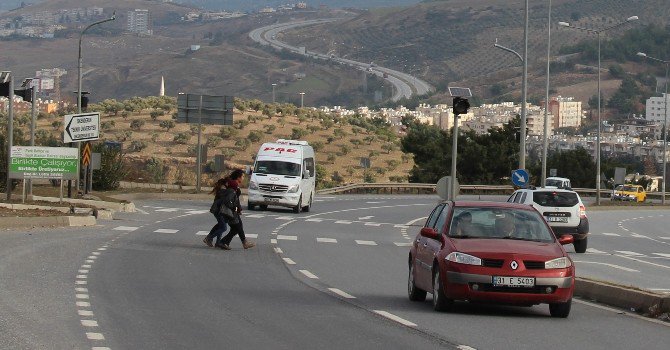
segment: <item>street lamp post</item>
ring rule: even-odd
[[[638,16],[630,16],[626,20],[601,29],[595,29],[573,26],[566,22],[558,22],[559,26],[578,30],[596,34],[598,41],[598,78],[597,89],[598,97],[597,120],[598,124],[596,146],[596,172],[597,170],[596,179],[596,205],[600,205],[601,175],[601,147],[600,143],[601,135],[601,90],[601,33],[605,32],[633,21],[638,20]]]
[[[77,108],[78,114],[82,114],[82,40],[84,35],[87,30],[94,26],[110,21],[115,20],[115,14],[114,12],[110,18],[95,22],[91,24],[84,28],[80,34],[78,45],[78,78],[77,101]],[[71,181],[68,181],[68,197],[72,197],[71,190]],[[81,152],[81,143],[77,141],[78,154],[82,153]],[[76,185],[78,191],[79,186],[79,175]]]
[[[274,104],[276,102],[275,97],[275,88],[277,84],[276,83],[272,83],[272,103]]]
[[[552,5],[551,0],[549,0],[548,7],[548,31],[547,52],[546,75],[546,86],[545,107],[544,114],[543,137],[542,165],[541,178],[541,186],[544,187],[546,186],[546,179],[548,144],[548,116],[549,100],[550,78],[550,67],[551,45],[551,15]]]
[[[670,60],[664,60],[652,57],[642,52],[638,52],[637,55],[646,58],[659,62],[664,63],[666,66],[665,82],[664,103],[664,111],[663,134],[663,155],[662,168],[663,166],[662,175],[663,179],[662,184],[662,199],[661,201],[662,205],[665,205],[666,180],[666,176],[667,142],[667,127],[668,105],[668,82],[670,66]]]
[[[304,97],[305,93],[303,92],[298,93],[300,94],[301,98],[301,108],[305,107],[304,106]]]
[[[519,169],[525,169],[525,144],[526,132],[525,128],[526,122],[526,86],[525,82],[526,80],[526,76],[524,73],[522,92],[522,108],[521,112],[520,133],[520,140],[519,163]],[[498,44],[497,39],[493,46],[500,49],[514,54],[522,63],[524,67],[524,72],[526,72],[526,66],[524,58],[516,51],[512,49]]]

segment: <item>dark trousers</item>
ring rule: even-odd
[[[239,235],[241,241],[244,243],[246,238],[244,233],[243,226],[241,219],[240,220],[239,218],[237,223],[228,223],[229,227],[230,225],[230,230],[228,234],[224,237],[222,239],[219,243],[229,245],[232,240],[232,239],[235,235]]]
[[[206,238],[209,242],[213,241],[214,237],[216,237],[216,242],[214,243],[218,244],[221,241],[223,233],[225,232],[228,227],[228,225],[225,220],[224,216],[219,214],[220,215],[214,215],[217,220],[217,224],[214,225],[208,234]]]

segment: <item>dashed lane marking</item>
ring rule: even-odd
[[[659,239],[664,240],[670,240],[670,237],[659,237]]]
[[[178,230],[172,230],[165,228],[160,228],[157,230],[153,232],[160,233],[176,233],[180,231]]]
[[[299,270],[302,274],[311,279],[318,279],[318,277],[309,271],[307,270]]]
[[[304,220],[307,222],[322,222],[323,220],[324,219],[314,218],[310,218],[312,219],[308,219]]]
[[[374,310],[372,311],[376,313],[379,315],[391,320],[410,327],[415,327],[418,325],[417,324],[390,313],[386,311],[380,310]]]
[[[327,243],[336,243],[338,242],[337,239],[327,238],[316,238],[317,243],[318,242]]]
[[[664,253],[654,253],[652,254],[657,255],[663,257],[670,258],[670,254]]]
[[[607,236],[612,236],[619,237],[620,235],[621,234],[611,233],[605,232],[601,234]]]
[[[78,315],[83,316],[93,316],[93,312],[88,310],[78,310]]]
[[[606,266],[625,271],[630,272],[639,272],[638,270],[632,269],[618,265],[606,263],[599,262],[583,261],[574,261],[574,263],[594,264]]]
[[[81,301],[77,301],[76,304],[76,306],[81,307],[90,307],[90,302]]]
[[[335,288],[328,288],[330,291],[344,298],[349,299],[354,299],[357,298],[339,289]]]
[[[283,254],[283,250],[281,248],[277,247],[274,248],[275,253],[279,254]]]
[[[257,238],[258,236],[258,234],[245,234],[245,237],[252,238]]]
[[[281,217],[277,217],[274,219],[279,220],[294,220],[294,218],[289,216],[279,216]]]
[[[87,332],[86,335],[88,339],[93,340],[103,340],[105,339],[102,333],[95,333]]]
[[[87,327],[98,327],[98,322],[94,320],[81,320],[81,322],[82,326]]]
[[[165,209],[158,209],[155,211],[160,212],[175,212],[181,210],[180,208],[167,208]]]
[[[363,224],[366,226],[374,226],[378,227],[381,226],[381,223],[377,223],[370,222]]]
[[[200,236],[204,236],[208,235],[209,231],[199,231],[195,233],[197,234],[196,235]]]
[[[606,252],[598,250],[599,249],[591,248],[587,248],[586,252],[588,253],[597,254],[607,254]]]
[[[361,240],[355,240],[356,243],[360,245],[376,246],[377,244],[377,243],[373,241]]]
[[[615,251],[615,252],[629,256],[643,256],[645,255],[636,252],[628,251]]]
[[[277,235],[277,240],[288,240],[297,241],[297,236],[281,235]]]
[[[248,214],[250,215],[245,215],[245,218],[263,218],[267,216],[263,214]]]
[[[350,221],[342,220],[338,220],[333,223],[338,224],[349,224],[353,223]]]
[[[123,231],[134,231],[138,229],[139,229],[139,227],[121,226],[115,228],[112,230]]]
[[[458,348],[456,349],[463,350],[476,350],[478,349],[465,345],[460,345],[456,347]]]
[[[399,247],[407,247],[412,246],[412,242],[394,242],[395,245]]]
[[[294,265],[296,264],[292,259],[288,258],[283,258],[283,259],[286,263],[290,265]]]

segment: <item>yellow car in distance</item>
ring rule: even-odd
[[[642,186],[636,185],[627,184],[625,185],[619,185],[616,187],[612,196],[612,200],[630,201],[643,202],[646,200],[646,192]]]

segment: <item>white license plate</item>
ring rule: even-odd
[[[492,276],[492,284],[495,286],[521,287],[533,287],[535,284],[535,277],[519,277],[497,276]]]
[[[270,198],[266,197],[265,200],[265,201],[270,202],[279,202],[279,199],[277,198]]]
[[[559,222],[566,223],[568,222],[568,218],[566,217],[547,217],[547,221],[550,222]]]

